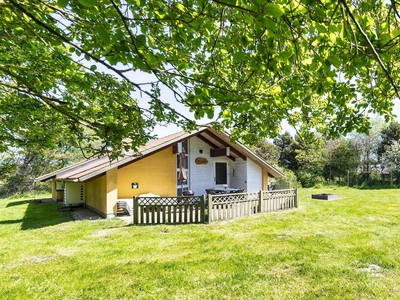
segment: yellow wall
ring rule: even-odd
[[[114,168],[106,172],[107,188],[107,212],[106,210],[107,215],[114,214],[118,213],[117,212],[118,191],[117,181],[118,182],[118,168]]]
[[[116,202],[117,204],[117,176],[118,174],[117,167],[106,172],[106,175],[96,179],[92,181],[86,182],[86,205],[93,209],[105,217],[117,214]]]
[[[262,189],[263,191],[267,191],[268,189],[268,182],[269,178],[268,175],[268,170],[264,168],[262,168]]]
[[[172,147],[171,147],[126,166],[118,170],[118,198],[130,198],[142,194],[151,193],[162,196],[176,196],[176,154],[173,154]],[[132,182],[139,182],[139,189],[132,189]]]
[[[55,201],[57,201],[57,196],[56,185],[56,181],[54,177],[52,180],[52,199]]]
[[[86,205],[99,213],[105,217],[116,214],[117,204],[118,198],[132,198],[141,194],[151,193],[163,196],[176,196],[176,154],[172,154],[172,147],[140,160],[120,169],[116,168],[107,171],[106,175],[91,181],[86,182]],[[139,182],[139,189],[132,189],[132,182]]]
[[[108,215],[107,214],[107,205],[106,201],[107,197],[107,193],[106,176],[103,176],[88,182],[86,182],[86,188],[85,186],[86,194],[86,204],[104,216]]]

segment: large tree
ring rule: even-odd
[[[257,143],[251,147],[257,154],[270,163],[274,165],[278,165],[279,153],[279,151],[275,145],[266,140],[262,140]]]
[[[400,141],[392,141],[391,145],[387,146],[386,147],[386,151],[383,153],[382,158],[383,163],[387,166],[391,174],[392,180],[393,178],[393,174],[396,180],[397,184],[400,183]]]
[[[295,140],[288,131],[275,138],[273,142],[278,152],[278,164],[283,167],[295,171],[298,166],[296,158],[296,150],[298,149],[298,145]]]
[[[234,138],[249,142],[260,138],[279,134],[280,123],[285,118],[291,126],[300,126],[302,130],[316,129],[327,137],[349,132],[354,129],[366,131],[370,125],[366,112],[376,112],[390,117],[394,99],[399,96],[399,13],[396,1],[297,0],[279,0],[271,2],[258,0],[1,0],[0,5],[0,114],[2,147],[17,136],[26,141],[42,140],[44,145],[52,146],[53,136],[61,133],[73,143],[94,139],[100,152],[113,150],[116,155],[120,149],[139,146],[152,137],[150,133],[156,122],[174,123],[185,128],[193,128],[195,124],[191,118],[200,119],[205,116],[216,121],[212,124],[218,128],[228,128]],[[193,116],[180,114],[174,107],[174,101],[189,108]],[[132,96],[135,91],[147,96],[149,103],[147,107]],[[143,81],[139,72],[151,74],[151,81]],[[172,92],[173,100],[164,98],[165,91]],[[18,112],[18,120],[11,116]]]
[[[326,150],[324,142],[322,138],[318,137],[314,137],[314,139],[310,144],[308,141],[301,139],[297,135],[296,140],[297,148],[295,151],[296,155],[295,158],[297,162],[297,170],[294,171],[298,179],[301,183],[303,187],[309,187],[313,186],[318,183],[322,183],[324,180],[322,176],[327,159],[326,156]]]
[[[379,163],[377,151],[380,143],[381,137],[381,133],[383,129],[386,125],[382,117],[375,115],[371,121],[372,125],[370,130],[369,130],[368,134],[364,133],[360,133],[354,132],[350,133],[346,138],[352,142],[355,145],[359,152],[362,171],[367,173],[371,171],[371,167],[373,166],[377,167]]]
[[[398,141],[400,140],[400,123],[396,122],[391,122],[387,127],[382,129],[380,136],[380,142],[377,149],[377,153],[379,158],[381,158],[384,153],[385,153],[387,148],[392,146],[393,142]]]
[[[360,164],[360,155],[359,150],[354,142],[349,141],[342,139],[338,139],[336,140],[326,141],[325,144],[327,154],[327,158],[325,168],[325,178],[331,180],[337,179],[341,181],[346,177],[349,171],[354,171]]]

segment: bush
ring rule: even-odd
[[[322,176],[318,176],[312,173],[307,172],[303,171],[300,171],[296,173],[297,177],[297,178],[301,184],[302,187],[313,187],[317,185],[318,184],[325,184],[325,181],[323,177]]]
[[[284,169],[283,172],[285,175],[285,177],[283,178],[277,178],[276,181],[276,185],[279,186],[287,186],[288,184],[288,188],[296,187],[298,186],[298,182],[297,178],[295,174],[292,170],[286,169]]]

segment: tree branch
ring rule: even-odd
[[[390,82],[398,98],[400,98],[399,90],[398,89],[394,82],[394,81],[389,72],[384,64],[375,48],[365,32],[364,31],[350,10],[345,0],[339,0],[342,4],[359,31],[364,38],[372,52],[382,69],[386,76]]]

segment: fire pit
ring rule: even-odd
[[[312,194],[312,199],[327,200],[332,200],[340,198],[338,194]]]

